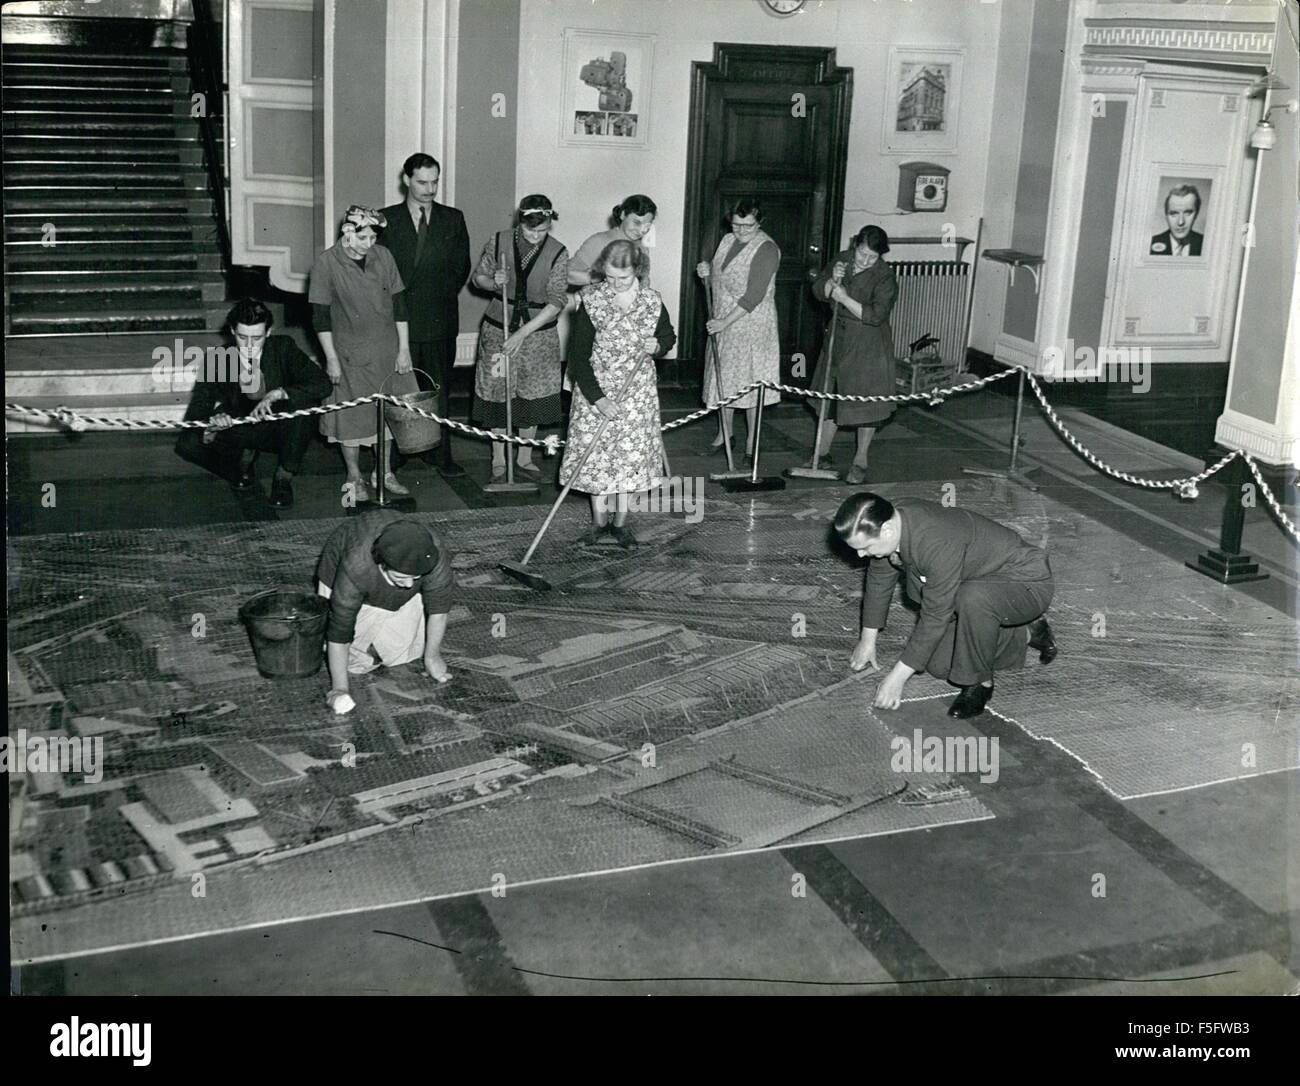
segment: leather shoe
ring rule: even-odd
[[[256,485],[256,473],[255,466],[249,465],[248,467],[239,469],[235,478],[232,482],[232,488],[238,492],[246,492],[252,490]]]
[[[624,526],[615,525],[611,525],[609,529],[610,534],[620,546],[629,551],[638,545],[638,541],[631,531]]]
[[[977,716],[984,712],[985,708],[993,693],[993,687],[977,684],[970,686],[964,686],[947,711],[949,717],[964,719]]]
[[[291,507],[294,503],[294,495],[290,477],[277,475],[272,482],[270,500],[272,506],[283,508]]]
[[[1041,617],[1030,626],[1029,646],[1039,652],[1040,662],[1045,665],[1050,663],[1056,658],[1059,650],[1050,626],[1045,617]]]

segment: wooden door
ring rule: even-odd
[[[842,218],[853,70],[836,66],[834,48],[788,47],[715,43],[713,62],[693,64],[680,318],[680,352],[688,358],[703,359],[708,304],[694,268],[699,261],[710,259],[728,227],[725,210],[736,197],[757,196],[764,208],[763,229],[778,243],[782,254],[775,295],[781,344],[783,381],[804,384],[810,379],[826,316],[823,306],[813,300],[808,284],[838,246]],[[796,354],[809,360],[803,375],[792,380],[791,365]]]

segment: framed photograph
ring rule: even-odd
[[[883,113],[882,152],[887,154],[938,153],[955,153],[957,147],[963,61],[966,49],[959,47],[934,47],[914,48],[890,47],[885,103]]]
[[[1150,239],[1139,248],[1140,262],[1146,264],[1200,262],[1211,256],[1208,239],[1211,234],[1213,203],[1214,178],[1207,176],[1192,176],[1168,172],[1158,172],[1147,210],[1148,218],[1142,240]]]
[[[654,35],[566,29],[564,35],[560,138],[561,144],[618,147],[647,147],[653,59]]]

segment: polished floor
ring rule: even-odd
[[[1222,589],[1182,565],[1213,541],[1224,494],[1211,485],[1195,503],[1114,484],[1096,473],[1030,416],[1024,465],[1039,491],[962,475],[961,467],[998,467],[1005,458],[1008,401],[985,393],[942,407],[901,412],[873,446],[871,484],[885,493],[958,498],[1051,547],[1061,585],[1054,611],[1063,657],[1000,678],[992,709],[966,732],[1001,744],[999,779],[940,776],[935,802],[901,805],[886,780],[872,790],[871,754],[858,746],[865,728],[943,733],[944,687],[914,679],[903,711],[875,716],[859,709],[874,682],[843,670],[856,620],[854,563],[825,547],[825,520],[849,487],[792,480],[784,492],[724,497],[709,483],[700,521],[650,510],[635,518],[644,543],[636,558],[576,549],[583,506],[574,498],[534,561],[558,586],[548,601],[498,585],[492,567],[525,545],[553,488],[530,500],[483,495],[487,453],[467,440],[457,445],[470,476],[449,484],[423,466],[404,470],[421,509],[453,535],[470,615],[535,618],[540,623],[609,621],[684,630],[695,653],[796,651],[798,679],[726,691],[686,724],[619,706],[623,689],[588,698],[597,708],[575,725],[585,706],[569,699],[549,722],[631,752],[641,728],[672,759],[687,748],[702,765],[638,798],[619,784],[620,815],[635,824],[609,856],[584,853],[582,823],[567,832],[533,801],[532,834],[556,849],[532,848],[526,878],[514,878],[507,847],[525,823],[487,826],[512,806],[489,796],[459,839],[390,857],[411,892],[330,905],[320,887],[366,868],[363,854],[305,872],[287,907],[257,911],[280,896],[244,886],[198,921],[154,929],[155,946],[63,957],[73,951],[147,940],[96,938],[113,927],[103,904],[84,906],[47,945],[19,920],[12,959],[45,959],[16,973],[22,991],[51,993],[466,992],[1279,992],[1294,990],[1300,969],[1297,853],[1295,549],[1260,508],[1248,520],[1246,545],[1272,574],[1268,581]],[[225,580],[238,590],[290,565],[337,517],[339,471],[327,449],[314,449],[294,510],[277,512],[181,465],[160,436],[90,436],[10,442],[10,564],[38,619],[73,570],[114,570],[119,598],[155,596],[214,589],[224,543],[233,559],[270,550],[279,557],[234,563]],[[1082,436],[1118,467],[1164,478],[1185,474],[1188,460],[1077,417]],[[764,475],[797,462],[811,426],[798,407],[782,407],[765,435]],[[676,474],[692,479],[720,469],[702,423],[672,433],[667,446]],[[233,641],[229,658],[203,672],[213,698],[247,684]],[[500,842],[477,881],[460,866],[474,840]],[[492,658],[476,647],[457,661],[481,688]],[[571,807],[586,817],[601,789],[569,780]],[[495,711],[486,702],[448,706],[477,727]],[[20,627],[12,652],[40,643],[36,619]],[[887,654],[900,642],[909,617],[895,612]],[[191,933],[255,924],[267,925],[191,939]],[[906,821],[880,820],[886,806]]]

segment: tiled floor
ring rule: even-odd
[[[522,553],[554,488],[529,501],[481,494],[487,452],[462,443],[470,478],[449,484],[421,465],[402,473],[456,548],[465,601],[449,636],[460,681],[444,696],[410,674],[381,677],[361,711],[372,747],[414,749],[461,730],[490,756],[527,746],[518,706],[535,722],[629,751],[618,772],[549,777],[405,828],[247,872],[209,872],[205,899],[178,880],[143,897],[18,918],[14,959],[61,957],[19,970],[24,990],[71,992],[678,992],[1051,991],[1162,990],[1282,991],[1296,987],[1297,853],[1294,550],[1261,510],[1250,518],[1246,540],[1276,574],[1268,581],[1225,590],[1181,566],[1212,539],[1223,494],[1208,486],[1195,504],[1105,481],[1031,420],[1026,464],[1040,493],[960,474],[961,466],[998,466],[1007,402],[992,395],[904,413],[873,446],[872,483],[886,493],[938,497],[950,482],[959,500],[1050,547],[1060,586],[1053,613],[1063,651],[1057,663],[1000,676],[992,714],[961,728],[944,717],[945,686],[917,677],[899,714],[869,714],[870,677],[845,678],[861,572],[826,546],[826,521],[846,486],[792,481],[786,492],[727,498],[710,483],[700,522],[648,512],[635,520],[645,543],[635,557],[576,548],[584,506],[572,498],[534,560],[558,591],[529,594],[494,573],[496,562]],[[241,498],[174,459],[164,437],[88,435],[10,442],[11,653],[65,691],[78,710],[140,723],[142,706],[218,745],[214,777],[230,791],[265,761],[265,750],[230,744],[231,732],[294,759],[292,735],[321,737],[334,722],[317,709],[322,679],[276,685],[255,678],[233,611],[257,587],[308,576],[314,552],[337,516],[338,471],[327,450],[315,448],[289,515]],[[999,780],[962,774],[956,801],[905,807],[892,792],[922,783],[889,772],[889,737],[913,730],[1000,740]],[[292,803],[246,784],[288,840],[296,815],[348,828],[314,782]],[[764,475],[799,461],[810,424],[794,406],[772,412]],[[669,437],[674,470],[691,478],[721,469],[701,423]],[[1123,467],[1184,475],[1181,458],[1090,432]],[[569,639],[570,653],[535,677],[494,655],[533,659]],[[490,887],[505,867],[504,896],[483,893],[375,910],[371,906]],[[201,648],[177,634],[197,612],[212,624]],[[896,610],[884,643],[891,657],[911,620]],[[79,951],[151,940],[173,942],[77,957]],[[582,634],[604,634],[603,651],[583,654]],[[656,744],[656,768],[638,762],[645,741]],[[614,637],[620,683],[605,679]],[[252,923],[275,926],[188,938]],[[183,760],[162,776],[179,788]],[[357,910],[285,925],[278,920]]]

